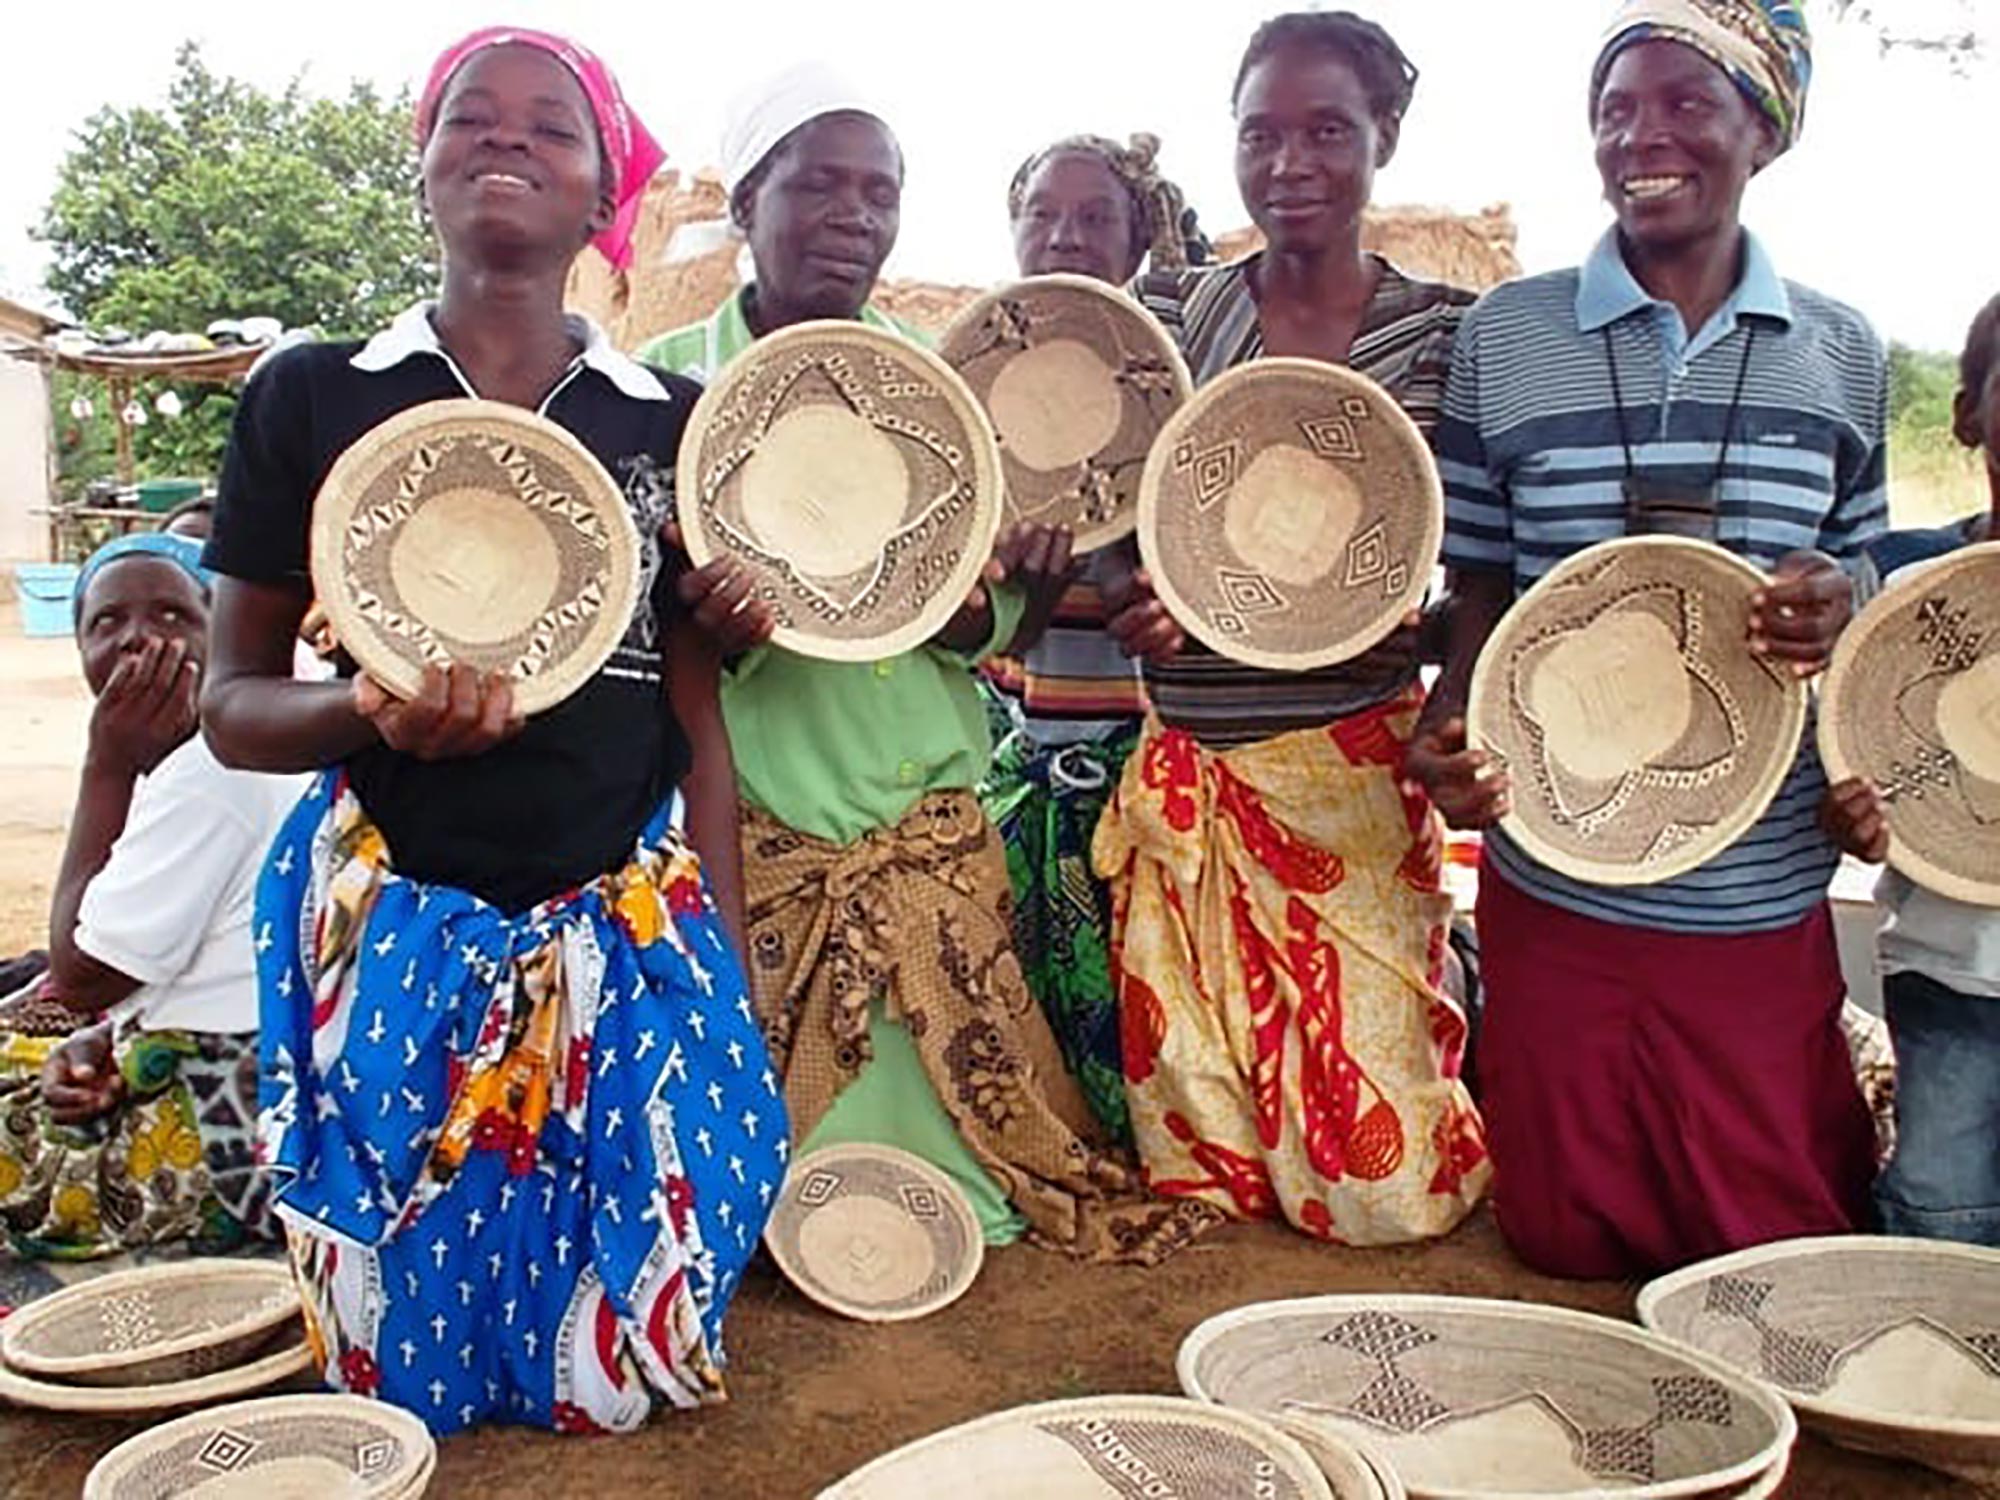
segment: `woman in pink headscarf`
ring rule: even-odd
[[[324,772],[275,840],[256,901],[263,1081],[260,1145],[274,1171],[315,1349],[330,1384],[403,1404],[439,1431],[504,1419],[570,1431],[631,1430],[655,1409],[721,1398],[721,1322],[782,1175],[787,1123],[730,936],[741,911],[733,769],[716,699],[718,662],[676,601],[658,537],[677,452],[698,388],[629,361],[561,305],[569,266],[588,243],[622,263],[639,194],[662,157],[601,63],[576,44],[535,31],[477,32],[438,59],[417,111],[425,196],[445,253],[442,292],[364,343],[303,345],[276,355],[247,385],[224,467],[208,563],[218,575],[204,729],[222,761],[246,768]],[[564,703],[523,722],[504,678],[432,669],[414,699],[400,700],[364,674],[324,683],[293,680],[290,645],[308,604],[307,545],[315,493],[335,458],[382,420],[425,402],[474,396],[533,409],[574,433],[622,484],[643,545],[641,597],[611,662]]]

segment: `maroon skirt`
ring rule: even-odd
[[[1875,1139],[1838,1020],[1845,993],[1829,909],[1823,904],[1793,927],[1750,934],[1685,934],[1604,923],[1536,899],[1509,885],[1488,861],[1482,870],[1477,915],[1486,1001],[1479,1044],[1480,1101],[1495,1169],[1494,1210],[1505,1237],[1525,1263],[1553,1275],[1596,1278],[1647,1275],[1731,1250],[1800,1235],[1848,1232],[1866,1223]]]

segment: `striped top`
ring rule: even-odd
[[[1624,533],[1623,456],[1608,362],[1614,358],[1636,473],[1684,485],[1707,486],[1714,472],[1739,374],[1744,384],[1717,498],[1716,541],[1767,570],[1792,550],[1818,548],[1855,572],[1885,517],[1886,359],[1879,339],[1858,312],[1777,276],[1761,246],[1747,234],[1744,270],[1735,292],[1691,339],[1676,308],[1648,296],[1625,266],[1613,230],[1582,267],[1517,281],[1490,291],[1463,322],[1436,442],[1447,495],[1446,564],[1458,570],[1505,570],[1519,594],[1565,556]],[[1796,922],[1822,901],[1839,857],[1815,817],[1826,782],[1809,725],[1798,761],[1765,817],[1730,848],[1693,872],[1652,886],[1614,888],[1576,881],[1541,866],[1497,829],[1486,840],[1490,859],[1514,884],[1540,898],[1595,918],[1648,928],[1715,933],[1769,930]]]
[[[988,679],[1021,702],[1024,731],[1037,747],[1057,747],[1105,738],[1131,729],[1144,715],[1147,702],[1138,666],[1106,630],[1108,616],[1100,590],[1098,556],[1091,556],[1061,599],[1045,631],[1011,672],[991,671]]]
[[[1164,723],[1189,730],[1207,746],[1228,748],[1332,722],[1396,697],[1416,679],[1418,664],[1413,640],[1400,631],[1387,642],[1351,661],[1303,672],[1280,672],[1248,666],[1212,652],[1191,638],[1172,662],[1146,665],[1143,676],[1150,700]],[[1380,256],[1372,256],[1380,278],[1350,347],[1348,366],[1384,387],[1429,438],[1439,418],[1455,333],[1474,295],[1462,289],[1411,279]],[[1258,311],[1247,274],[1255,255],[1223,266],[1144,275],[1130,289],[1177,340],[1197,386],[1265,353]]]

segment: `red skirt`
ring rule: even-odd
[[[1526,895],[1486,863],[1476,909],[1486,1001],[1478,1047],[1480,1095],[1495,1172],[1495,1214],[1506,1239],[1527,1264],[1554,1275],[1599,1278],[1650,1274],[1739,1248],[1800,1235],[1848,1232],[1866,1223],[1874,1156],[1873,1132],[1838,1022],[1845,992],[1829,910],[1824,904],[1791,928],[1750,934],[1698,935],[1629,927],[1591,919]]]

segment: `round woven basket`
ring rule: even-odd
[[[1385,390],[1352,370],[1305,359],[1269,358],[1242,365],[1210,381],[1176,412],[1156,440],[1141,479],[1138,543],[1158,595],[1181,625],[1213,650],[1250,665],[1279,670],[1303,670],[1348,660],[1378,643],[1422,602],[1436,566],[1443,530],[1442,491],[1434,460],[1420,431]]]
[[[126,1385],[78,1385],[39,1379],[0,1364],[0,1400],[43,1410],[92,1414],[140,1414],[162,1412],[238,1398],[280,1383],[313,1367],[312,1351],[301,1332],[289,1346],[213,1373],[182,1380]]]
[[[297,1342],[300,1300],[287,1264],[233,1259],[200,1259],[111,1273],[77,1284],[21,1309],[0,1326],[0,1361],[29,1377],[72,1384],[126,1386],[194,1379]]]
[[[1818,724],[1819,747],[1831,780],[1865,776],[1874,782],[1883,800],[1890,831],[1889,861],[1913,880],[1957,900],[2000,907],[2000,541],[1970,547],[1900,577],[1866,606],[1842,634],[1825,678]]]
[[[821,1493],[820,1500],[1104,1500],[1130,1500],[1133,1496],[1266,1497],[1270,1500],[1335,1500],[1336,1494],[1304,1448],[1268,1423],[1241,1413],[1160,1396],[1107,1396],[1019,1407],[948,1429],[882,1456]]]
[[[186,1496],[310,1500],[329,1494],[363,1500],[400,1500],[423,1493],[435,1463],[435,1443],[421,1421],[390,1404],[347,1395],[296,1395],[218,1406],[153,1427],[118,1445],[94,1466],[84,1486],[84,1500],[166,1500]]]
[[[1921,1463],[1990,1483],[2000,1480],[2000,1251],[1948,1242],[1876,1236],[1842,1236],[1785,1241],[1703,1262],[1653,1281],[1639,1295],[1638,1314],[1647,1326],[1714,1356],[1781,1390],[1805,1425],[1836,1443]]]
[[[1115,287],[1081,275],[1044,275],[1023,280],[979,298],[953,321],[937,351],[960,374],[988,414],[997,435],[1004,469],[1007,521],[1069,527],[1081,553],[1129,536],[1136,525],[1140,478],[1150,449],[1167,421],[1192,392],[1191,378],[1171,334],[1139,303]]]
[[[1252,1305],[1208,1320],[1187,1336],[1177,1357],[1180,1382],[1188,1395],[1256,1413],[1302,1419],[1384,1456],[1416,1500],[1471,1500],[1510,1495],[1582,1497],[1613,1493],[1636,1500],[1718,1495],[1753,1488],[1786,1458],[1796,1434],[1796,1420],[1776,1394],[1728,1365],[1625,1323],[1532,1304],[1449,1297],[1330,1296]]]
[[[765,1242],[780,1269],[808,1298],[842,1315],[870,1322],[904,1321],[926,1316],[952,1303],[972,1285],[983,1263],[984,1243],[974,1207],[949,1176],[915,1155],[884,1145],[847,1143],[816,1150],[793,1163],[765,1231]]]
[[[531,715],[564,700],[598,671],[627,634],[639,601],[642,544],[620,486],[583,444],[559,424],[508,403],[449,399],[409,408],[367,431],[335,460],[313,503],[311,581],[336,638],[364,671],[400,697],[417,693],[425,667],[459,663],[512,679],[515,709]]]
[[[1784,663],[1769,663],[1748,651],[1750,597],[1768,580],[1753,565],[1710,543],[1665,537],[1639,537],[1604,542],[1564,560],[1516,600],[1482,649],[1471,684],[1467,740],[1509,771],[1513,800],[1503,828],[1531,856],[1571,878],[1607,885],[1646,885],[1688,872],[1727,848],[1762,817],[1796,761],[1810,690]]]
[[[937,356],[904,339],[857,322],[811,320],[761,338],[716,376],[695,407],[681,445],[677,471],[677,511],[689,554],[697,565],[725,555],[742,563],[777,620],[774,643],[801,654],[832,660],[874,661],[910,650],[935,636],[958,611],[990,561],[1004,506],[999,450],[988,418],[959,375]]]

